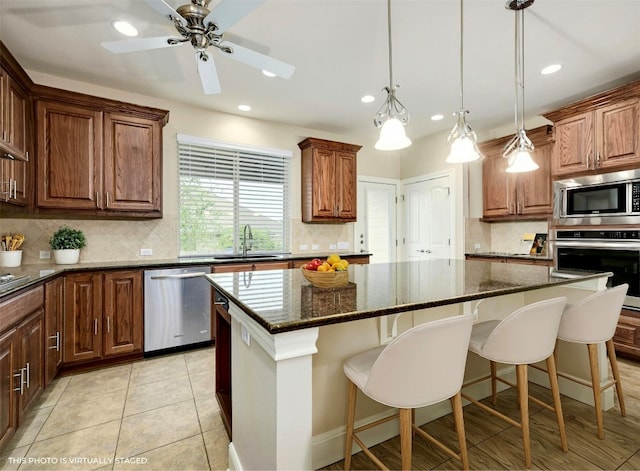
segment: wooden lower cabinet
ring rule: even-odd
[[[45,364],[44,384],[45,388],[54,379],[57,374],[62,362],[62,330],[64,311],[64,278],[58,278],[45,284],[45,345],[44,360]]]
[[[14,376],[14,370],[17,364],[16,350],[14,340],[16,332],[15,329],[0,336],[0,450],[4,447],[14,434],[17,427],[17,409],[16,405],[17,397],[14,391],[15,386],[17,382]]]
[[[23,384],[18,397],[19,423],[26,411],[38,397],[44,387],[44,310],[41,308],[21,324],[17,329],[17,341],[20,359],[19,363],[24,370],[24,375]]]
[[[636,360],[640,360],[640,310],[623,308],[621,312],[613,339],[616,352],[622,356]]]
[[[138,270],[124,270],[101,273],[93,272],[76,274],[65,277],[65,307],[63,360],[64,364],[90,361],[138,352],[142,352],[143,328],[142,272]]]

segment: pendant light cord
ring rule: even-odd
[[[516,10],[515,19],[515,42],[516,46],[515,55],[515,74],[516,78],[515,83],[515,122],[516,128],[519,132],[524,129],[524,9]]]
[[[464,38],[463,31],[464,31],[463,26],[463,0],[460,0],[460,55],[459,59],[460,59],[459,65],[460,73],[460,110],[464,110],[463,97],[464,76],[463,67],[463,51],[464,47],[463,43],[464,41],[463,36]]]
[[[388,22],[388,44],[389,66],[389,94],[393,89],[393,83],[392,60],[392,45],[391,22],[391,0],[387,0],[388,8],[388,16],[387,14]]]

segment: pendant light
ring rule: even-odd
[[[516,12],[515,13],[515,119],[516,133],[503,150],[503,157],[508,159],[508,167],[505,172],[514,173],[526,172],[538,169],[538,165],[534,162],[531,155],[534,150],[534,146],[530,139],[528,138],[524,129],[524,10],[533,4],[535,0],[508,0],[505,7]]]
[[[381,128],[379,138],[374,147],[379,150],[397,150],[405,148],[411,145],[411,141],[406,135],[404,127],[409,121],[409,115],[406,109],[395,96],[396,89],[400,86],[393,84],[392,59],[391,18],[391,0],[387,0],[388,12],[388,32],[389,66],[389,86],[384,88],[388,95],[385,101],[376,114],[374,121],[376,127]]]
[[[456,124],[450,133],[447,139],[447,144],[451,147],[450,152],[446,160],[447,163],[461,163],[468,162],[480,159],[482,156],[477,146],[477,137],[475,133],[466,121],[466,115],[469,111],[464,108],[463,95],[463,86],[464,82],[463,67],[463,0],[460,0],[460,84],[460,110],[453,115],[457,117]]]

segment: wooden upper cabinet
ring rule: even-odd
[[[36,111],[37,177],[38,181],[37,204],[39,212],[51,212],[64,213],[68,210],[82,210],[85,214],[93,216],[144,217],[162,217],[162,129],[168,118],[168,112],[59,90],[36,86],[37,100]]]
[[[298,144],[302,152],[302,222],[327,222],[336,223],[357,221],[357,153],[362,146],[312,138],[308,138]]]
[[[29,124],[30,114],[29,112],[30,100],[28,93],[23,86],[14,79],[11,76],[1,65],[0,67],[0,146],[3,152],[9,154],[14,158],[20,160],[29,160]]]
[[[102,151],[102,113],[98,110],[90,109],[52,101],[39,100],[36,107],[37,126],[37,205],[41,208],[96,209],[101,207],[100,196],[103,192],[102,179],[103,156]]]
[[[112,210],[161,211],[161,125],[156,121],[132,117],[124,114],[106,113],[104,117],[104,157],[105,165],[104,182],[105,186],[106,208]]]
[[[583,100],[544,115],[554,123],[555,137],[552,171],[554,177],[564,177],[584,175],[637,168],[640,163],[640,82],[635,82]]]
[[[511,136],[491,140],[480,144],[480,148],[485,157],[483,164],[483,218],[488,220],[495,219],[545,218],[552,215],[553,205],[553,197],[551,173],[551,164],[553,151],[552,130],[551,126],[543,126],[526,132],[536,147],[532,158],[540,167],[536,170],[524,173],[512,174],[505,172],[508,165],[507,159],[502,157],[502,152],[505,144],[510,140]]]

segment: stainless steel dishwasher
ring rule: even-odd
[[[208,267],[193,266],[171,269],[145,270],[144,277],[145,306],[144,311],[144,354],[178,350],[187,346],[205,345],[211,342],[211,285],[203,276],[209,273]]]

